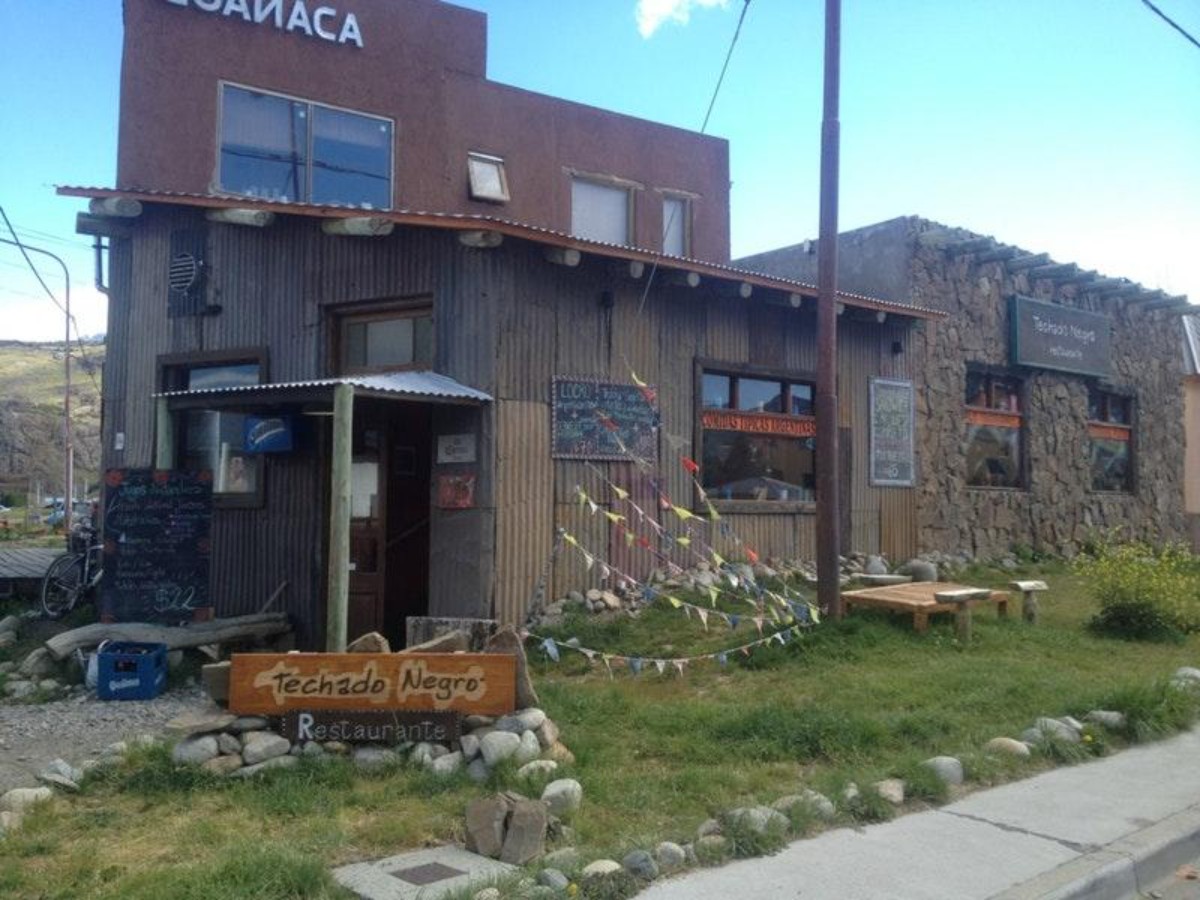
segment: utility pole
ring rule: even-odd
[[[840,591],[840,512],[838,456],[837,339],[837,252],[838,218],[840,52],[840,0],[825,0],[824,97],[821,147],[819,241],[818,246],[818,314],[817,318],[818,360],[816,393],[817,445],[817,554],[818,606],[834,618],[841,618],[843,612]]]

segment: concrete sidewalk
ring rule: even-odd
[[[1076,766],[1057,769],[1029,779],[976,793],[950,805],[857,830],[842,828],[790,845],[775,856],[741,861],[718,869],[702,870],[656,884],[639,896],[645,900],[692,900],[719,896],[741,900],[835,900],[1018,900],[1084,898],[1091,900],[1131,900],[1142,889],[1200,855],[1200,729],[1177,737]]]

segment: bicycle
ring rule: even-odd
[[[68,543],[68,552],[56,558],[49,567],[43,580],[41,590],[41,606],[46,619],[57,619],[69,612],[95,589],[103,575],[102,564],[103,544],[96,541],[97,531],[91,523],[85,521],[72,530]]]

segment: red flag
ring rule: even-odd
[[[700,467],[695,461],[686,456],[681,458],[682,465],[688,472],[694,475],[698,472]]]
[[[745,547],[746,557],[751,564],[758,564],[759,560],[759,556],[754,550],[749,547]]]

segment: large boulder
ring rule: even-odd
[[[553,815],[561,817],[571,814],[580,807],[583,797],[583,790],[581,784],[573,779],[560,779],[549,783],[543,791],[541,799],[549,808]]]
[[[175,745],[172,751],[172,761],[177,764],[192,765],[202,765],[219,754],[219,748],[217,740],[213,735],[205,734],[186,738]]]
[[[480,748],[483,760],[489,768],[517,753],[521,746],[521,739],[518,735],[508,732],[495,731],[484,735],[480,743]]]
[[[508,803],[501,797],[489,797],[474,800],[469,803],[466,810],[466,849],[485,857],[498,858],[504,845],[505,827],[509,811]]]
[[[291,748],[290,742],[285,738],[269,732],[249,732],[243,737],[242,756],[244,763],[248,766],[253,766],[274,758],[287,755]]]
[[[548,812],[545,804],[535,801],[523,799],[514,801],[511,806],[500,856],[500,861],[514,865],[524,865],[544,854],[546,833],[548,822]]]
[[[15,813],[19,816],[34,805],[48,801],[53,798],[53,791],[47,787],[37,787],[35,788],[13,788],[0,797],[0,811]]]
[[[379,633],[373,631],[362,635],[346,646],[346,653],[392,653],[390,644],[386,637]]]
[[[519,709],[540,707],[540,702],[528,671],[527,661],[522,640],[511,626],[506,626],[498,631],[487,640],[484,649],[484,653],[507,654],[516,656],[516,704]]]

